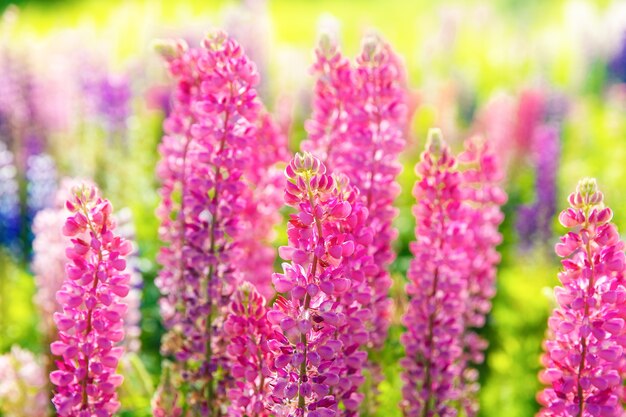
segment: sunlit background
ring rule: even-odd
[[[623,180],[626,162],[626,3],[618,1],[503,0],[497,1],[356,0],[138,1],[41,1],[0,3],[4,11],[0,27],[0,355],[18,346],[38,357],[47,350],[34,297],[35,285],[31,268],[32,242],[31,222],[36,212],[50,205],[60,177],[73,176],[93,178],[116,208],[127,208],[139,251],[137,266],[143,278],[142,294],[141,349],[124,371],[126,378],[121,399],[124,416],[150,416],[149,402],[160,373],[159,343],[162,332],[153,280],[158,268],[154,258],[158,247],[156,209],[158,184],[154,172],[163,119],[168,110],[170,87],[164,64],[152,47],[155,39],[184,39],[196,45],[211,28],[222,28],[240,41],[261,72],[261,97],[289,133],[290,148],[295,152],[306,135],[302,124],[310,115],[313,78],[309,71],[320,32],[336,33],[346,54],[354,57],[365,34],[376,32],[388,41],[407,66],[414,114],[403,159],[402,193],[399,199],[397,258],[392,267],[395,285],[392,291],[397,313],[386,347],[380,358],[386,378],[379,388],[376,416],[399,416],[400,385],[398,360],[404,352],[398,341],[410,242],[414,240],[411,189],[415,179],[413,171],[429,127],[438,126],[456,150],[469,134],[480,133],[495,141],[506,158],[508,199],[496,298],[483,335],[490,341],[485,363],[481,368],[480,416],[527,417],[537,411],[539,357],[559,265],[552,248],[562,230],[554,215],[565,206],[567,195],[582,176],[595,176],[619,227],[626,228],[626,194]],[[0,416],[28,416],[37,414],[7,414],[8,399],[18,391],[0,372]],[[556,139],[546,143],[539,132],[547,126],[558,130]],[[281,226],[277,246],[286,240]]]

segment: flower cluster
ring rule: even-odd
[[[321,157],[332,172],[345,174],[352,185],[360,190],[359,198],[369,212],[368,224],[373,230],[373,239],[368,249],[378,270],[367,280],[371,290],[371,299],[367,306],[372,310],[371,339],[372,345],[380,349],[386,337],[389,320],[390,302],[387,295],[391,282],[387,269],[394,257],[391,245],[397,234],[391,223],[397,212],[392,203],[401,190],[395,179],[402,169],[397,157],[406,143],[403,135],[407,125],[407,96],[404,83],[404,72],[399,59],[385,42],[372,35],[364,40],[362,52],[357,58],[354,66],[341,54],[336,44],[325,36],[316,52],[316,62],[313,68],[319,77],[316,83],[312,118],[305,124],[310,138],[302,147]]]
[[[468,295],[468,281],[463,272],[469,268],[467,252],[472,250],[472,243],[463,238],[468,227],[467,211],[462,203],[462,178],[456,168],[456,160],[442,140],[439,131],[430,130],[427,146],[415,171],[420,177],[413,192],[417,202],[413,210],[416,220],[416,232],[417,242],[412,243],[410,249],[414,256],[408,271],[409,284],[405,287],[411,301],[402,321],[408,330],[400,338],[406,350],[406,357],[400,361],[404,370],[402,377],[404,383],[402,408],[406,416],[456,416],[455,402],[460,400],[461,382],[464,369],[464,343],[465,317]]]
[[[361,370],[367,358],[366,353],[358,348],[368,341],[364,324],[369,317],[367,309],[353,309],[341,299],[351,291],[352,281],[345,267],[346,260],[354,256],[356,247],[355,234],[343,230],[352,230],[355,225],[363,222],[364,210],[361,203],[343,198],[351,193],[345,180],[340,183],[326,172],[326,168],[318,159],[307,153],[296,155],[285,170],[288,180],[285,192],[285,202],[298,210],[291,217],[288,227],[289,246],[279,248],[280,257],[291,263],[283,263],[283,272],[274,274],[273,281],[277,291],[287,296],[279,297],[266,316],[278,335],[268,343],[273,359],[272,389],[270,409],[274,416],[293,416],[324,417],[339,415],[353,415],[358,410],[359,398],[356,390],[363,381]]]
[[[59,339],[51,344],[51,352],[62,359],[57,361],[57,369],[50,374],[50,379],[57,389],[53,402],[60,416],[80,416],[87,415],[110,416],[116,413],[120,405],[117,399],[116,389],[124,379],[115,373],[123,348],[116,345],[124,339],[123,318],[128,310],[122,299],[128,294],[130,277],[124,272],[126,268],[125,256],[132,251],[132,244],[114,234],[115,224],[112,218],[112,207],[108,200],[99,197],[96,187],[85,185],[72,189],[72,196],[65,205],[71,213],[63,227],[63,234],[71,238],[71,242],[66,251],[69,262],[66,267],[66,279],[61,289],[57,293],[57,300],[62,308],[53,317],[59,332]]]
[[[161,249],[158,260],[163,267],[155,281],[162,293],[161,312],[168,332],[163,339],[162,353],[175,356],[178,372],[183,375],[189,396],[181,399],[201,415],[216,415],[224,403],[225,392],[223,380],[230,376],[228,371],[218,372],[228,366],[225,357],[226,348],[222,333],[223,322],[231,295],[243,280],[237,260],[245,258],[246,225],[244,212],[252,205],[244,174],[248,173],[261,107],[254,87],[259,82],[256,68],[236,42],[222,33],[215,33],[205,39],[202,48],[187,48],[184,43],[160,48],[168,61],[170,73],[177,81],[171,113],[165,123],[166,134],[160,147],[161,160],[156,170],[162,182],[160,193],[163,201],[156,211],[161,220],[160,236],[166,246]]]
[[[266,407],[267,397],[271,372],[270,367],[273,362],[270,351],[268,342],[274,339],[275,332],[267,320],[267,314],[266,301],[253,285],[246,282],[233,294],[233,298],[229,306],[229,313],[224,323],[224,329],[228,343],[226,356],[231,363],[232,380],[228,389],[228,396],[230,403],[227,412],[227,416],[242,417],[248,416],[263,417],[270,417],[269,412]]]
[[[548,386],[537,398],[543,407],[538,416],[546,417],[569,416],[601,416],[606,417],[623,415],[623,375],[626,370],[622,354],[626,345],[626,287],[624,281],[625,263],[624,244],[620,239],[616,226],[611,222],[612,210],[604,205],[602,195],[594,179],[582,179],[568,200],[571,206],[560,214],[559,219],[562,225],[572,230],[562,237],[555,248],[557,255],[563,258],[559,279],[563,286],[555,288],[555,294],[558,305],[548,322],[549,335],[544,345],[546,353],[541,359],[545,369],[540,374],[540,381]]]

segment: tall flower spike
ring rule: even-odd
[[[56,296],[62,309],[53,315],[59,334],[59,339],[51,344],[52,353],[62,358],[56,362],[58,369],[50,373],[50,379],[57,389],[53,402],[60,416],[77,417],[86,415],[111,416],[117,412],[120,406],[115,389],[123,382],[123,377],[115,373],[123,348],[116,345],[124,339],[123,320],[127,307],[122,301],[129,291],[129,275],[124,272],[126,267],[125,256],[132,251],[132,244],[114,234],[115,225],[112,219],[112,207],[109,201],[98,196],[96,187],[83,185],[72,190],[73,195],[65,205],[71,213],[63,227],[63,234],[72,238],[66,252],[69,261],[66,268],[66,280]]]
[[[416,182],[413,192],[417,202],[413,209],[416,220],[415,234],[418,240],[410,245],[414,257],[409,267],[406,291],[410,298],[408,308],[401,321],[408,329],[401,337],[407,356],[401,360],[403,387],[403,399],[401,406],[406,416],[432,416],[449,417],[458,415],[455,404],[459,399],[461,379],[464,368],[463,342],[465,314],[467,299],[467,278],[463,275],[469,266],[467,260],[468,243],[463,239],[467,226],[466,211],[462,204],[461,177],[456,168],[456,161],[446,144],[441,140],[441,131],[432,129],[429,133],[428,143],[415,169],[420,179]]]
[[[243,279],[238,262],[244,256],[244,211],[252,204],[244,177],[250,165],[260,107],[254,87],[259,81],[254,64],[248,59],[239,45],[223,33],[219,32],[206,38],[202,48],[188,49],[184,44],[161,46],[162,53],[168,59],[169,69],[177,83],[173,99],[173,108],[165,124],[166,134],[160,147],[161,160],[157,169],[162,185],[160,192],[162,201],[156,212],[161,220],[160,236],[165,244],[157,258],[162,267],[156,282],[162,294],[161,311],[167,331],[162,344],[162,353],[174,356],[178,364],[177,372],[184,376],[187,395],[182,401],[199,414],[215,416],[221,413],[226,401],[223,380],[229,377],[225,355],[226,348],[222,333],[223,322],[231,295]]]
[[[586,178],[579,182],[576,191],[569,196],[570,207],[560,213],[559,219],[562,225],[571,230],[561,238],[555,249],[558,256],[565,258],[561,261],[563,269],[558,275],[563,287],[555,287],[555,294],[558,305],[548,322],[549,330],[542,362],[545,368],[539,375],[540,381],[548,386],[537,396],[542,408],[538,415],[544,417],[577,416],[597,416],[610,417],[623,415],[623,375],[626,370],[623,354],[626,343],[626,288],[624,278],[625,265],[624,244],[620,239],[616,226],[611,222],[612,210],[604,206],[602,193],[598,189],[595,179]]]
[[[336,45],[328,38],[323,38],[316,53],[317,59],[314,70],[320,75],[316,83],[313,116],[306,126],[310,138],[302,147],[323,158],[324,163],[334,172],[346,175],[352,185],[360,190],[359,198],[369,212],[367,225],[372,227],[374,239],[368,250],[379,270],[367,279],[372,292],[368,307],[372,309],[371,340],[374,347],[380,348],[386,338],[390,312],[390,302],[388,292],[392,282],[387,270],[394,257],[391,245],[398,233],[391,224],[397,212],[392,203],[401,190],[395,179],[402,169],[397,157],[406,144],[403,136],[407,123],[407,96],[404,86],[404,71],[399,60],[388,45],[376,36],[368,36],[363,43],[362,53],[358,56],[354,69],[341,54]]]
[[[507,197],[500,184],[503,178],[503,173],[500,168],[498,156],[493,152],[490,144],[479,137],[471,137],[464,142],[465,149],[458,159],[466,168],[462,173],[462,183],[463,199],[467,205],[468,217],[468,227],[466,235],[468,240],[468,255],[470,259],[469,266],[465,272],[468,278],[468,299],[465,320],[465,352],[467,356],[467,362],[477,365],[482,363],[487,343],[475,331],[485,325],[486,317],[491,309],[491,301],[496,291],[496,267],[501,258],[495,247],[502,242],[502,236],[497,229],[504,218],[501,207],[506,201]],[[465,392],[462,401],[466,416],[474,416],[478,411],[477,395],[479,387],[477,381],[478,373],[476,369],[469,368],[464,371]]]
[[[359,383],[361,367],[366,358],[365,352],[356,352],[358,345],[346,345],[341,335],[346,325],[352,324],[355,334],[366,334],[357,317],[349,323],[347,312],[341,304],[342,297],[350,291],[352,283],[344,268],[346,259],[355,254],[354,236],[343,231],[356,221],[359,210],[346,200],[338,188],[336,180],[326,173],[326,168],[318,159],[307,153],[296,155],[285,170],[288,180],[285,191],[285,202],[298,210],[291,217],[288,227],[289,246],[279,248],[280,257],[291,263],[283,263],[283,272],[274,274],[273,279],[276,290],[287,297],[279,297],[267,316],[278,336],[268,344],[274,357],[271,377],[273,390],[271,394],[270,412],[277,417],[297,416],[328,417],[339,415],[341,409],[352,411],[359,406],[353,398],[353,387]]]

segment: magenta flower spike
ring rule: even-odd
[[[279,248],[280,257],[291,263],[283,263],[283,273],[273,274],[275,289],[286,297],[279,297],[266,316],[276,331],[276,337],[268,343],[273,357],[270,412],[277,417],[289,416],[328,417],[356,412],[359,403],[356,389],[362,381],[361,370],[367,358],[366,353],[359,350],[359,343],[368,339],[360,317],[349,309],[341,299],[351,291],[352,282],[344,264],[355,254],[354,234],[343,230],[351,230],[363,214],[363,209],[346,199],[343,189],[348,185],[339,183],[327,173],[324,165],[311,154],[296,154],[286,169],[287,183],[284,200],[298,212],[291,215],[288,227],[289,246]],[[351,331],[354,339],[343,337]]]
[[[162,202],[156,212],[161,220],[160,237],[165,244],[157,259],[163,267],[155,281],[163,296],[160,307],[167,332],[163,340],[162,352],[173,357],[176,362],[173,371],[183,377],[187,395],[181,397],[182,403],[195,413],[204,416],[220,416],[226,405],[224,378],[229,374],[222,328],[231,295],[244,279],[243,275],[247,248],[252,246],[246,232],[255,226],[249,222],[253,195],[244,176],[256,173],[251,167],[261,106],[254,87],[259,82],[256,68],[236,42],[220,31],[206,38],[201,48],[188,49],[184,44],[161,48],[176,84],[171,112],[165,123],[166,134],[160,147],[161,160],[156,171],[163,184],[160,191]]]
[[[123,298],[128,294],[130,277],[124,272],[126,267],[125,256],[132,251],[132,244],[114,234],[115,224],[112,220],[112,207],[109,201],[99,197],[96,187],[83,185],[72,189],[72,196],[65,205],[71,214],[63,225],[63,234],[71,238],[71,245],[66,248],[66,255],[69,261],[66,267],[66,279],[61,289],[57,293],[57,300],[62,309],[53,315],[59,334],[59,339],[51,344],[52,353],[62,358],[57,361],[57,369],[50,374],[50,379],[57,388],[53,401],[59,416],[78,417],[96,416],[101,417],[113,416],[120,407],[115,389],[123,382],[123,377],[115,372],[124,348],[118,345],[124,338],[123,318],[128,310]]]
[[[231,380],[227,392],[230,403],[227,412],[227,416],[238,417],[271,417],[266,404],[270,389],[269,385],[271,373],[270,366],[273,361],[268,343],[275,338],[275,332],[267,319],[267,312],[266,301],[251,283],[245,282],[234,294],[229,307],[229,313],[224,323],[225,337],[227,341],[227,357],[231,364]]]
[[[545,368],[539,375],[540,382],[548,386],[537,396],[542,408],[537,415],[543,417],[559,417],[563,416],[582,417],[600,416],[604,417],[623,416],[623,376],[625,371],[624,350],[626,343],[626,289],[624,279],[625,261],[624,244],[620,239],[616,226],[611,222],[612,210],[604,206],[603,195],[598,189],[595,179],[583,179],[568,199],[570,207],[560,213],[559,222],[570,231],[561,238],[554,251],[562,258],[563,268],[558,277],[563,285],[555,288],[555,294],[558,305],[548,322],[549,329],[548,336],[544,343],[545,353],[541,360]]]
[[[504,217],[500,207],[507,201],[507,196],[500,183],[504,176],[497,157],[489,143],[477,136],[465,140],[464,150],[459,156],[458,160],[465,168],[462,174],[462,184],[463,198],[468,210],[468,221],[466,235],[470,243],[467,252],[470,262],[466,271],[468,295],[465,323],[466,330],[465,339],[465,350],[468,363],[478,365],[484,361],[484,352],[488,343],[475,332],[485,325],[487,315],[491,309],[491,301],[496,292],[496,282],[497,266],[500,261],[500,255],[495,248],[503,241],[498,229]],[[479,372],[469,367],[464,373],[464,393],[462,402],[467,417],[475,416],[478,411],[477,395],[479,388],[477,380]]]
[[[388,45],[376,36],[370,36],[365,39],[362,52],[357,58],[354,68],[341,54],[336,44],[327,37],[323,38],[316,53],[317,60],[313,70],[320,75],[316,83],[312,119],[305,124],[310,138],[302,147],[321,157],[329,169],[347,176],[351,185],[360,189],[359,198],[369,212],[367,225],[373,229],[373,239],[368,249],[378,270],[367,278],[372,294],[367,306],[373,312],[372,317],[370,340],[375,348],[380,348],[386,338],[390,317],[391,303],[387,295],[392,282],[387,269],[394,258],[392,243],[398,234],[391,224],[398,212],[392,205],[401,189],[395,179],[403,168],[397,159],[406,142],[403,135],[408,122],[404,72],[399,60]]]
[[[410,301],[402,322],[407,329],[400,339],[406,350],[406,357],[401,360],[403,387],[403,399],[401,407],[407,417],[426,416],[450,417],[457,415],[456,403],[460,398],[462,374],[464,370],[464,322],[468,293],[466,271],[468,267],[467,254],[471,245],[463,237],[467,227],[467,211],[462,203],[461,176],[457,170],[456,161],[447,145],[442,141],[440,130],[432,129],[429,133],[427,145],[415,169],[420,179],[416,182],[413,193],[418,203],[412,208],[416,221],[415,233],[418,240],[409,246],[414,257],[409,267],[408,275],[409,283],[406,288]]]

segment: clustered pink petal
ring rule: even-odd
[[[548,336],[544,343],[545,353],[541,360],[545,368],[539,375],[540,381],[547,386],[537,397],[543,408],[537,415],[543,417],[624,416],[622,403],[624,399],[623,376],[626,370],[623,354],[626,343],[626,288],[624,279],[625,265],[624,244],[620,239],[616,226],[611,221],[613,212],[603,204],[603,197],[594,179],[583,179],[579,183],[575,192],[569,195],[570,207],[561,213],[559,219],[562,225],[571,230],[561,238],[555,249],[558,256],[562,257],[563,270],[558,275],[563,287],[555,287],[555,294],[558,305],[548,322],[549,329]]]
[[[269,384],[271,373],[270,368],[274,360],[270,353],[268,342],[275,338],[275,332],[267,318],[267,312],[266,301],[253,285],[246,282],[235,292],[229,307],[229,313],[224,323],[224,330],[228,346],[226,355],[231,364],[231,380],[228,385],[227,392],[230,403],[227,412],[227,416],[240,417],[252,416],[259,417],[269,417],[270,413],[265,404],[270,390]]]
[[[170,73],[176,81],[171,113],[165,123],[166,134],[160,147],[161,158],[157,171],[162,183],[160,192],[162,200],[157,212],[161,221],[160,236],[165,245],[157,258],[162,267],[156,282],[162,294],[161,309],[164,323],[168,331],[163,340],[162,351],[176,360],[173,371],[183,377],[181,390],[189,394],[179,399],[198,415],[216,415],[228,402],[226,396],[230,363],[227,358],[227,343],[223,328],[231,296],[245,279],[255,281],[266,293],[274,255],[264,247],[271,236],[273,223],[277,221],[275,201],[269,202],[266,194],[275,184],[269,179],[273,164],[285,158],[283,146],[286,142],[263,112],[255,88],[259,80],[255,66],[246,56],[240,45],[220,31],[206,38],[201,48],[187,48],[183,43],[161,49],[168,60]],[[258,164],[255,158],[257,147],[261,148]]]
[[[362,397],[356,392],[363,381],[362,368],[367,360],[367,353],[361,349],[369,339],[364,325],[370,318],[370,311],[358,304],[355,296],[351,295],[353,282],[347,266],[356,271],[355,253],[361,253],[363,240],[371,239],[371,231],[363,225],[368,212],[355,197],[355,192],[344,178],[339,180],[326,173],[326,168],[318,159],[307,153],[296,155],[285,170],[288,180],[285,191],[285,202],[298,210],[291,216],[288,226],[289,245],[278,249],[282,259],[291,262],[283,264],[283,273],[273,274],[275,289],[286,297],[279,296],[267,317],[275,330],[275,338],[268,343],[273,359],[271,381],[271,398],[268,406],[272,414],[278,417],[289,416],[330,417],[340,415],[356,415]]]
[[[35,282],[37,291],[34,298],[35,305],[38,307],[42,320],[41,324],[43,333],[48,338],[48,344],[57,337],[57,330],[52,316],[60,307],[56,299],[56,293],[61,289],[66,276],[65,266],[68,260],[65,253],[67,246],[71,244],[70,238],[61,232],[69,213],[65,206],[66,201],[71,198],[73,188],[83,183],[93,185],[87,181],[70,178],[63,178],[56,193],[53,206],[39,211],[33,221],[33,260],[31,266],[35,276]]]
[[[468,227],[468,212],[462,203],[462,178],[456,167],[456,160],[440,137],[439,131],[431,131],[425,151],[415,169],[420,178],[412,191],[418,203],[412,208],[416,221],[416,236],[418,240],[410,245],[414,257],[409,267],[408,275],[409,283],[406,288],[410,301],[402,322],[408,330],[400,337],[406,351],[406,357],[402,359],[403,399],[401,406],[407,417],[428,416],[452,417],[457,415],[455,403],[461,399],[461,386],[464,369],[464,347],[465,315],[468,297],[468,280],[464,273],[468,267],[468,243],[464,236]]]
[[[319,76],[316,83],[312,118],[305,124],[310,139],[303,143],[303,149],[310,151],[321,158],[329,169],[347,176],[351,184],[360,190],[358,196],[369,212],[367,224],[373,231],[373,240],[368,246],[368,252],[373,257],[376,270],[365,280],[370,289],[371,297],[366,306],[372,310],[372,320],[369,324],[371,345],[379,349],[385,341],[389,324],[391,303],[388,297],[388,291],[392,283],[387,269],[395,256],[391,246],[398,233],[391,224],[397,212],[392,203],[401,191],[396,179],[402,168],[397,158],[405,144],[404,133],[408,124],[407,100],[408,96],[405,87],[405,75],[401,62],[388,45],[374,35],[365,39],[362,52],[357,58],[354,66],[343,56],[334,42],[325,36],[316,52],[316,62],[313,69]]]
[[[99,417],[112,416],[119,408],[116,390],[124,378],[116,373],[118,362],[123,353],[123,348],[117,345],[124,339],[123,318],[128,310],[122,299],[128,294],[130,277],[125,271],[126,267],[125,256],[132,252],[132,244],[114,234],[115,224],[112,219],[112,207],[109,201],[98,196],[98,190],[93,186],[84,185],[73,188],[71,197],[65,204],[71,214],[63,225],[63,234],[71,238],[71,243],[65,251],[69,261],[66,267],[66,278],[62,287],[57,293],[57,300],[61,308],[53,317],[59,333],[59,338],[51,344],[51,352],[62,359],[57,360],[57,369],[50,374],[51,381],[57,388],[53,401],[59,415],[74,417],[95,416]]]

